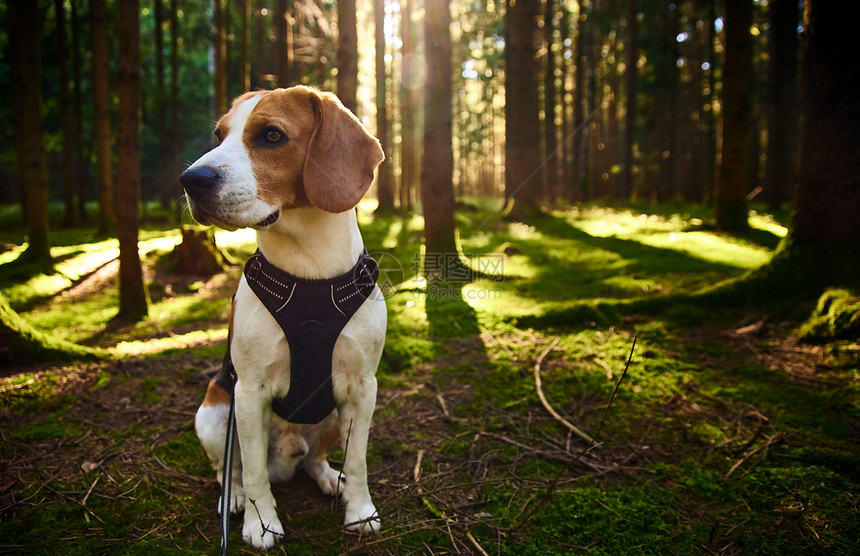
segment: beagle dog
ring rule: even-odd
[[[379,143],[333,94],[298,85],[291,88],[247,93],[237,98],[213,130],[219,144],[191,165],[180,177],[192,216],[197,222],[230,230],[246,227],[255,228],[259,249],[255,257],[269,265],[262,271],[248,261],[233,301],[227,361],[235,367],[236,385],[223,372],[210,382],[204,401],[196,413],[195,430],[221,484],[224,478],[223,459],[231,395],[235,397],[235,417],[240,457],[234,458],[229,506],[232,512],[244,511],[243,539],[256,549],[269,549],[284,535],[269,483],[291,479],[299,463],[325,494],[343,496],[346,528],[364,533],[377,532],[381,525],[367,486],[366,450],[377,389],[375,374],[383,348],[386,326],[386,306],[373,276],[368,282],[368,258],[357,223],[355,207],[371,185],[376,168],[385,157]],[[361,273],[365,281],[344,282],[336,289],[355,292],[341,297],[356,300],[349,315],[332,287],[331,302],[319,295],[307,297],[298,328],[326,327],[315,320],[317,311],[344,315],[328,344],[317,335],[307,342],[297,333],[290,337],[271,301],[286,299],[281,309],[298,306],[304,285],[317,283]],[[299,404],[318,416],[290,421],[298,408],[272,411],[304,379],[305,363],[312,360],[329,375],[302,392]],[[343,473],[330,468],[326,453],[339,439],[344,447]],[[265,283],[258,280],[258,271],[273,281]],[[275,283],[287,287],[278,294]],[[273,298],[265,299],[270,286]]]

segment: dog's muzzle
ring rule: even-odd
[[[180,177],[180,182],[189,197],[198,199],[215,191],[219,187],[220,175],[214,168],[204,167],[190,168],[183,172]]]

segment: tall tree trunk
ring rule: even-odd
[[[401,211],[407,213],[412,210],[413,191],[415,190],[416,174],[416,133],[417,129],[415,113],[417,109],[415,84],[416,62],[415,58],[416,38],[416,24],[412,21],[413,7],[413,0],[404,0],[402,7],[402,52],[400,101],[401,135],[400,158],[401,169],[399,202]]]
[[[62,137],[63,170],[64,214],[63,225],[68,226],[74,226],[77,222],[77,216],[75,198],[78,189],[75,154],[76,150],[75,137],[74,107],[71,100],[70,87],[71,83],[68,60],[69,45],[67,38],[65,14],[65,8],[63,0],[55,0],[54,4],[56,19],[56,40],[60,101],[60,109]]]
[[[453,176],[452,114],[452,72],[449,0],[428,0],[425,4],[425,50],[428,70],[424,98],[424,149],[422,163],[420,192],[424,218],[425,254],[425,275],[431,280],[428,264],[432,260],[439,262],[441,256],[446,269],[449,263],[460,262],[456,257]]]
[[[111,135],[109,109],[110,105],[109,92],[110,77],[109,72],[108,53],[107,17],[105,0],[91,0],[90,8],[92,48],[93,123],[96,154],[96,168],[99,196],[99,213],[98,234],[111,234],[115,224],[113,180],[111,158]]]
[[[37,3],[30,0],[10,0],[7,5],[7,16],[11,70],[11,95],[14,114],[15,142],[20,183],[23,194],[25,222],[29,245],[23,257],[35,260],[51,261],[47,207],[48,193],[46,174],[46,159],[43,136],[41,53],[42,15]]]
[[[770,106],[767,156],[766,183],[764,187],[764,196],[771,208],[776,208],[789,198],[791,189],[796,178],[796,161],[798,121],[797,115],[798,93],[797,81],[798,21],[798,9],[797,2],[790,0],[772,0],[767,7],[770,13],[770,94],[771,102]]]
[[[705,169],[703,189],[706,198],[710,200],[716,198],[716,188],[718,168],[717,163],[717,94],[716,89],[717,81],[716,77],[719,60],[716,50],[717,37],[716,30],[717,14],[714,2],[708,2],[706,22],[708,47],[708,58],[709,68],[707,72],[707,80],[708,84],[707,91],[703,96],[703,112],[705,123]]]
[[[226,36],[223,0],[214,0],[214,41],[213,45],[214,51],[214,119],[217,121],[226,111],[227,96],[226,61]]]
[[[392,164],[390,160],[389,131],[387,104],[387,89],[386,78],[384,20],[385,15],[384,0],[374,0],[375,44],[376,85],[377,89],[376,99],[377,119],[377,136],[381,143],[386,157],[378,170],[377,183],[378,211],[384,213],[394,212],[394,197]]]
[[[140,41],[139,0],[119,0],[118,32],[119,44],[118,79],[119,112],[117,150],[118,165],[116,198],[117,202],[117,234],[120,250],[119,290],[120,294],[119,316],[133,320],[146,316],[148,304],[138,249],[140,178],[140,139],[139,135],[140,113]]]
[[[251,63],[249,50],[250,46],[251,0],[242,0],[241,4],[242,14],[242,34],[240,46],[240,59],[241,73],[240,77],[242,92],[246,92],[251,90]]]
[[[860,142],[860,99],[855,92],[860,89],[860,66],[844,62],[860,58],[860,42],[856,41],[855,23],[837,3],[820,0],[807,0],[805,5],[804,40],[805,54],[802,87],[799,166],[795,203],[788,234],[772,261],[735,286],[756,302],[764,298],[784,299],[793,295],[819,295],[822,289],[834,286],[860,287],[860,260],[857,256],[857,247],[860,243],[860,160],[856,149]]]
[[[585,34],[586,16],[584,10],[585,2],[579,2],[576,24],[576,35],[574,43],[574,72],[573,117],[574,134],[572,144],[570,195],[570,200],[575,202],[585,200],[585,196],[582,188],[583,146],[587,137],[587,131],[584,125],[585,121],[585,80],[586,66],[588,61],[585,51]]]
[[[70,0],[70,12],[72,35],[72,63],[73,85],[74,119],[74,135],[73,146],[75,163],[77,211],[79,221],[88,221],[88,215],[86,210],[87,190],[86,185],[89,181],[89,165],[84,162],[89,159],[85,155],[85,145],[90,144],[84,139],[83,124],[83,101],[81,67],[81,45],[79,35],[80,22],[78,18],[77,5],[77,0]]]
[[[266,64],[265,47],[268,42],[266,31],[265,20],[262,11],[264,8],[264,0],[256,0],[254,12],[256,31],[256,37],[254,53],[254,61],[252,65],[253,78],[252,83],[254,87],[263,87],[265,82],[264,75],[268,73],[269,69]]]
[[[274,50],[277,81],[277,86],[284,88],[291,86],[293,77],[292,73],[291,38],[291,14],[292,2],[285,0],[277,0],[274,17],[276,28],[276,45]]]
[[[536,18],[539,12],[539,0],[507,0],[505,18],[505,126],[506,145],[505,154],[505,195],[508,203],[514,202],[509,217],[519,220],[530,220],[540,213],[538,200],[541,196],[541,183],[538,175],[540,162],[540,144],[537,79]]]
[[[743,231],[749,228],[746,196],[751,189],[748,180],[751,161],[750,145],[751,109],[751,75],[752,69],[750,28],[752,23],[752,0],[727,0],[725,19],[725,60],[722,97],[723,127],[722,152],[719,184],[715,205],[717,226],[721,229],[731,231]]]
[[[353,112],[356,112],[357,104],[358,66],[357,22],[356,13],[356,0],[338,0],[337,5],[338,39],[337,62],[338,69],[337,78],[337,95],[345,106]]]
[[[557,196],[559,178],[558,174],[559,160],[556,119],[556,68],[554,47],[554,29],[555,4],[554,0],[544,0],[544,20],[543,35],[546,52],[546,62],[544,68],[544,140],[546,166],[544,166],[544,180],[547,199],[554,200]]]
[[[153,0],[154,4],[155,24],[155,62],[156,70],[154,91],[155,95],[155,132],[158,144],[158,156],[156,176],[156,190],[159,194],[161,207],[166,210],[169,206],[169,196],[173,183],[169,176],[173,169],[170,158],[170,142],[167,115],[167,90],[165,80],[164,42],[164,27],[165,17],[163,5],[163,0]]]
[[[178,59],[179,37],[178,10],[178,0],[170,0],[170,30],[171,52],[170,59],[171,71],[170,94],[170,125],[171,147],[170,159],[172,166],[171,174],[168,178],[171,184],[172,198],[176,212],[176,221],[181,223],[181,204],[177,201],[182,195],[182,189],[178,179],[181,172],[180,153],[179,112],[180,108],[179,101],[179,66]]]

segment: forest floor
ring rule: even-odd
[[[689,294],[739,276],[767,262],[785,230],[779,217],[755,213],[752,232],[738,238],[707,229],[707,208],[684,206],[585,208],[557,212],[531,226],[506,222],[488,204],[458,207],[459,239],[472,267],[498,279],[449,276],[443,286],[429,289],[419,274],[421,219],[359,215],[366,245],[380,263],[390,325],[379,376],[380,387],[368,453],[370,489],[384,525],[379,536],[361,537],[342,531],[343,505],[321,493],[304,473],[273,489],[287,535],[273,554],[558,554],[852,554],[860,540],[860,362],[857,340],[816,346],[799,342],[797,330],[815,306],[815,299],[786,299],[761,306],[718,306]],[[29,323],[62,339],[110,350],[112,358],[72,364],[0,363],[0,554],[215,554],[219,540],[218,485],[193,431],[193,415],[223,355],[229,303],[244,258],[255,248],[250,232],[218,233],[217,240],[237,264],[215,277],[181,277],[171,271],[168,257],[179,231],[152,223],[140,237],[152,302],[149,319],[133,326],[116,323],[116,241],[95,239],[85,230],[66,230],[52,254],[59,260],[54,273],[4,272],[21,252],[21,230],[0,226],[0,291]],[[231,523],[230,553],[252,553],[241,541],[241,518]],[[595,438],[592,443],[571,432],[571,423]],[[330,459],[339,468],[341,451]]]

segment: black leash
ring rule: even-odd
[[[220,507],[221,521],[221,543],[219,555],[223,556],[227,554],[231,508],[232,465],[233,459],[235,428],[235,396],[232,386],[230,390],[231,397],[226,434],[222,478]],[[228,351],[224,364],[228,369],[233,386],[236,381],[236,375]]]

